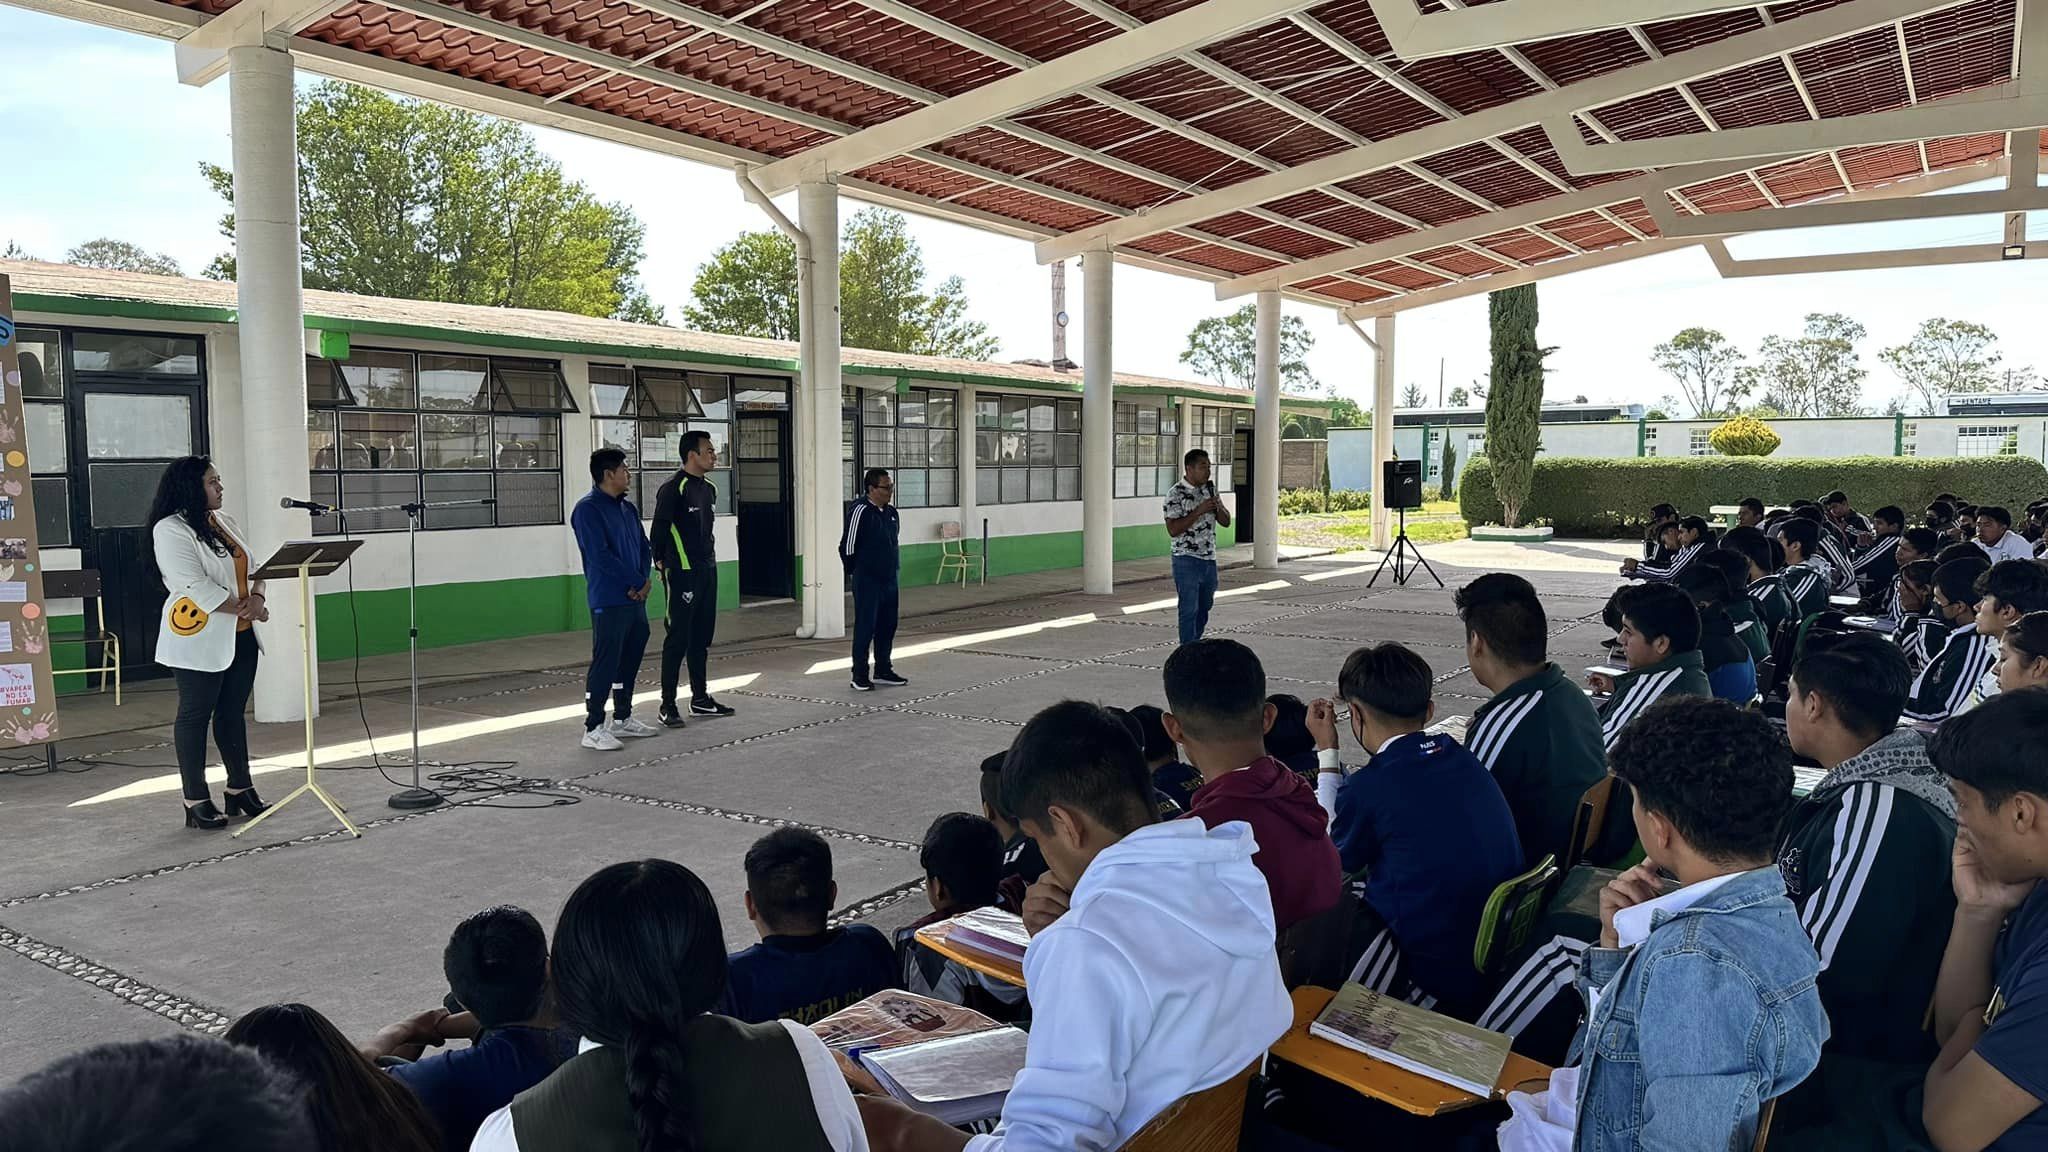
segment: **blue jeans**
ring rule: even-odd
[[[1178,599],[1179,642],[1184,645],[1200,639],[1206,628],[1217,589],[1218,569],[1214,560],[1176,554],[1172,559],[1172,568]]]

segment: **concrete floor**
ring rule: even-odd
[[[422,769],[453,801],[419,814],[392,811],[384,799],[410,774],[405,655],[323,666],[322,782],[366,829],[352,840],[308,797],[239,840],[182,828],[168,724],[175,700],[166,680],[134,684],[118,710],[108,697],[66,698],[64,763],[49,775],[30,751],[0,761],[0,1084],[79,1046],[190,1027],[215,1031],[247,1009],[284,999],[311,1002],[357,1036],[440,1000],[439,953],[456,919],[493,903],[520,903],[549,925],[575,884],[604,863],[658,854],[697,869],[718,896],[729,945],[749,944],[740,856],[771,825],[794,822],[820,831],[833,845],[842,916],[890,929],[924,913],[915,843],[935,815],[978,808],[976,765],[1040,707],[1072,696],[1126,705],[1161,701],[1157,670],[1176,640],[1164,562],[1120,564],[1114,596],[1073,594],[1079,573],[1045,573],[966,588],[906,589],[897,664],[912,686],[857,695],[845,684],[845,643],[796,641],[789,605],[722,615],[711,675],[737,717],[702,721],[605,755],[578,748],[582,633],[428,651],[422,655]],[[1327,695],[1343,658],[1357,644],[1393,639],[1414,645],[1438,672],[1440,714],[1470,714],[1484,694],[1463,667],[1462,635],[1447,592],[1428,583],[1366,588],[1377,555],[1293,557],[1277,574],[1227,569],[1211,632],[1240,638],[1263,656],[1273,691]],[[1561,543],[1533,548],[1462,541],[1426,550],[1449,586],[1491,569],[1522,571],[1543,589],[1556,633],[1552,656],[1572,669],[1595,661],[1601,629],[1571,622],[1598,612],[1628,545]],[[275,802],[296,783],[300,726],[252,726],[260,790]],[[650,659],[640,691],[655,688]]]

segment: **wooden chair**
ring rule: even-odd
[[[1593,845],[1599,842],[1605,826],[1608,812],[1616,781],[1612,776],[1605,776],[1583,794],[1579,803],[1572,830],[1570,841],[1562,858],[1562,868],[1567,870],[1584,862]]]
[[[1208,1089],[1180,1098],[1132,1136],[1122,1147],[1122,1152],[1237,1152],[1243,1128],[1249,1083],[1260,1064],[1256,1061],[1232,1079]]]
[[[1759,1116],[1758,1128],[1751,1152],[1765,1152],[1766,1144],[1773,1121],[1776,1099],[1765,1101]]]
[[[119,636],[106,627],[104,598],[101,578],[98,570],[44,570],[44,595],[46,600],[77,599],[89,601],[91,610],[86,616],[84,630],[79,634],[49,635],[50,646],[78,644],[84,649],[87,665],[77,668],[53,668],[52,677],[74,674],[86,676],[97,671],[101,677],[100,691],[104,694],[110,677],[114,685],[116,707],[121,705],[122,674]],[[99,645],[99,661],[92,664],[92,647]]]
[[[1498,885],[1489,898],[1484,910],[1473,952],[1474,965],[1482,974],[1493,975],[1499,961],[1523,947],[1541,914],[1550,885],[1559,873],[1554,855],[1546,855],[1535,867]]]
[[[948,572],[957,570],[957,582],[964,585],[967,581],[970,568],[985,580],[985,558],[978,553],[968,551],[961,524],[957,521],[946,521],[939,525],[941,554],[935,583],[945,583]]]

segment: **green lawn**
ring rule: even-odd
[[[1339,549],[1368,547],[1371,539],[1371,514],[1363,511],[1337,514],[1314,514],[1281,518],[1280,525],[1282,543],[1292,545]],[[1410,540],[1418,544],[1438,543],[1467,538],[1466,526],[1458,514],[1455,502],[1437,501],[1409,515],[1407,530]]]

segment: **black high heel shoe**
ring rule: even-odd
[[[220,812],[209,798],[185,807],[185,825],[190,828],[213,830],[224,828],[228,822],[227,817]]]
[[[238,792],[224,792],[224,799],[227,815],[253,818],[265,812],[269,806],[262,801],[252,787]]]

